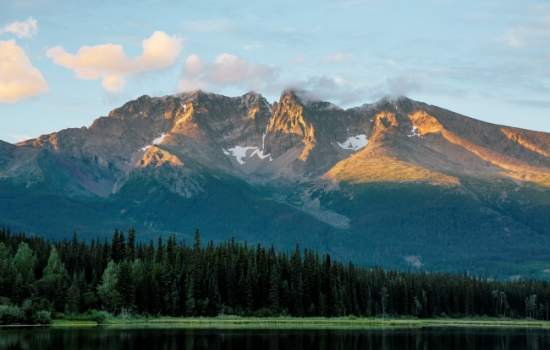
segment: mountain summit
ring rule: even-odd
[[[222,239],[229,237],[271,243],[287,249],[297,243],[358,261],[404,268],[414,256],[415,267],[480,272],[508,275],[545,275],[547,267],[533,268],[550,255],[550,134],[486,123],[408,98],[387,99],[346,110],[327,102],[315,100],[300,92],[288,90],[272,105],[262,95],[252,92],[234,98],[200,91],[162,97],[142,96],[95,120],[90,127],[64,130],[13,145],[0,141],[0,224],[62,238],[73,230],[95,237],[117,227],[136,226],[145,238],[175,232],[186,238],[195,227],[201,227],[207,238]]]

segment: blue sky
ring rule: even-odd
[[[158,96],[196,88],[232,95],[256,89],[273,101],[285,87],[307,88],[313,95],[347,106],[371,102],[385,95],[404,95],[487,121],[550,132],[550,1],[437,0],[399,1],[385,0],[279,1],[106,1],[0,0],[0,139],[12,142],[65,128],[89,125],[92,120],[129,100],[144,94]]]

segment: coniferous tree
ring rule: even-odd
[[[12,257],[9,248],[2,242],[0,242],[0,297],[4,297],[8,298],[12,296],[15,286],[16,275],[16,271],[12,261]]]
[[[519,318],[524,317],[548,320],[550,315],[550,282],[523,280],[508,282],[471,276],[423,272],[419,273],[388,271],[377,268],[358,267],[333,260],[328,254],[320,255],[308,250],[295,249],[289,253],[266,249],[260,245],[253,247],[232,241],[218,244],[209,241],[203,246],[199,231],[190,247],[170,236],[164,244],[160,239],[158,245],[144,244],[129,237],[126,244],[120,231],[115,231],[111,241],[93,240],[87,243],[79,241],[76,233],[70,241],[49,242],[41,238],[12,234],[0,228],[0,303],[15,304],[28,310],[39,308],[57,312],[77,313],[93,309],[103,309],[116,313],[127,310],[144,315],[211,316],[223,313],[246,315],[336,316],[347,315],[370,316],[414,316],[423,318],[447,316],[487,316]]]
[[[126,257],[131,261],[132,261],[136,258],[135,253],[135,248],[136,232],[134,228],[131,228],[128,233],[128,240],[126,250]]]
[[[134,303],[135,299],[135,284],[132,278],[132,267],[129,261],[125,260],[118,264],[116,285],[116,289],[120,297],[120,307],[125,310],[130,311],[134,309],[135,307]]]
[[[269,285],[269,297],[268,301],[270,310],[275,314],[279,313],[280,305],[279,293],[280,285],[280,280],[279,273],[276,268],[272,268],[270,276]]]
[[[186,290],[185,306],[184,308],[186,317],[187,316],[194,316],[195,314],[195,308],[196,306],[194,294],[194,285],[192,277],[191,277],[187,279],[186,286]]]
[[[71,284],[67,291],[66,303],[65,308],[65,312],[72,314],[78,314],[81,310],[81,295],[80,282],[76,273],[74,273],[72,279]]]

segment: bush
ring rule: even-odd
[[[0,324],[2,325],[21,324],[26,322],[25,314],[19,307],[12,305],[0,305]]]
[[[260,309],[255,311],[252,315],[252,316],[257,317],[271,317],[278,316],[278,313],[277,313],[272,310],[268,308],[262,308]]]
[[[106,311],[93,310],[89,310],[85,315],[88,320],[92,320],[98,323],[103,323],[107,320],[113,318],[113,315]]]
[[[98,323],[104,323],[105,321],[114,317],[112,314],[106,311],[102,311],[93,309],[85,312],[86,313],[74,314],[60,314],[57,318],[76,321],[94,321]]]
[[[51,314],[49,311],[45,310],[40,310],[35,312],[32,317],[34,319],[32,320],[34,324],[38,324],[45,325],[50,323],[51,321]]]

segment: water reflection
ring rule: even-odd
[[[104,350],[135,349],[161,349],[165,350],[180,349],[216,349],[263,350],[282,349],[286,350],[325,349],[336,350],[340,349],[383,350],[428,350],[433,349],[456,350],[535,350],[550,349],[550,331],[542,330],[476,329],[428,329],[394,330],[344,331],[278,331],[208,330],[156,329],[107,329],[103,328],[81,329],[33,329],[0,329],[0,349],[20,350],[63,349],[100,349]]]

